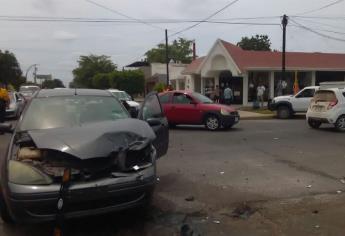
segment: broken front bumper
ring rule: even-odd
[[[148,197],[152,194],[156,180],[155,166],[153,165],[145,169],[134,173],[128,174],[118,173],[116,178],[116,174],[111,178],[106,178],[98,180],[79,183],[71,183],[65,204],[65,219],[87,216],[103,214],[139,206],[146,203]],[[9,183],[9,195],[5,199],[9,207],[9,211],[16,221],[21,222],[36,222],[51,221],[55,220],[60,186],[58,184],[46,186],[30,186],[18,185]]]

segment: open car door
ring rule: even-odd
[[[147,95],[143,104],[139,112],[139,119],[146,121],[152,128],[156,135],[156,139],[154,140],[153,144],[156,149],[157,153],[157,157],[159,158],[166,154],[168,149],[169,141],[169,136],[168,121],[164,114],[162,107],[159,100],[158,95],[155,91]]]

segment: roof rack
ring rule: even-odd
[[[340,89],[344,89],[345,87],[345,81],[343,82],[324,82],[320,83],[320,89],[336,88]]]

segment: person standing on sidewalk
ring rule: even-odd
[[[260,105],[262,109],[264,106],[264,95],[266,88],[265,90],[265,86],[263,86],[262,84],[258,86],[257,89],[257,98],[259,103],[260,101]]]
[[[227,105],[231,105],[231,102],[233,97],[233,93],[231,89],[228,84],[227,85],[224,91],[224,96],[225,104]]]
[[[220,97],[220,90],[218,85],[216,85],[216,87],[214,91],[214,101],[215,103],[219,103]]]
[[[0,123],[4,123],[5,122],[6,110],[6,109],[9,104],[10,99],[9,96],[8,92],[5,86],[1,84],[0,85]]]

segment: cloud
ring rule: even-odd
[[[73,33],[61,30],[57,31],[56,30],[53,34],[53,38],[56,40],[65,41],[70,41],[74,40],[78,38],[78,35],[74,34]]]
[[[56,12],[56,8],[55,3],[53,0],[36,0],[32,2],[32,6],[37,9],[41,11],[50,13],[54,13]]]

